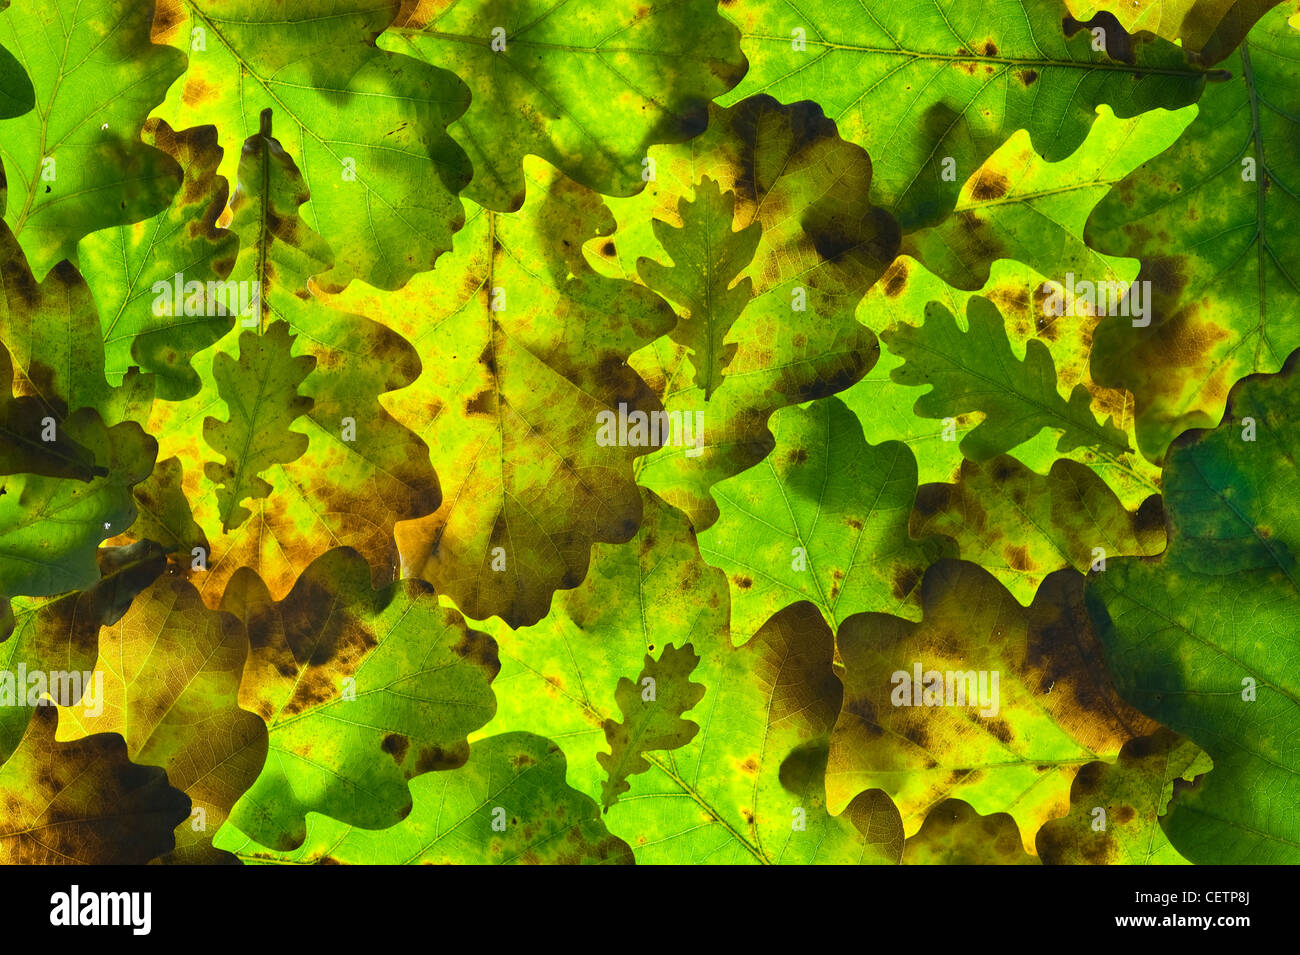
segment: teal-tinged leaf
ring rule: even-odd
[[[1233,390],[1224,422],[1215,431],[1188,431],[1171,447],[1163,475],[1170,545],[1160,558],[1114,560],[1088,580],[1087,601],[1120,691],[1129,702],[1205,750],[1215,767],[1195,789],[1175,795],[1162,828],[1177,852],[1194,864],[1279,864],[1300,862],[1300,819],[1290,808],[1300,803],[1300,737],[1293,731],[1300,714],[1300,567],[1300,529],[1295,504],[1300,353],[1294,353],[1282,375],[1249,377]]]

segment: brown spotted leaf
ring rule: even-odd
[[[945,799],[930,810],[918,832],[906,841],[902,863],[910,865],[1039,865],[1040,861],[1025,851],[1019,830],[1014,819],[1008,813],[998,813],[982,816],[961,799]]]
[[[166,556],[158,543],[143,540],[123,547],[100,547],[96,553],[100,577],[84,589],[67,592],[51,598],[21,598],[14,601],[15,629],[0,646],[0,671],[16,674],[20,666],[29,673],[57,671],[82,674],[81,692],[95,685],[83,676],[94,669],[100,628],[112,625],[126,612],[136,596],[156,579],[166,566]],[[32,710],[15,692],[14,705],[0,705],[0,763],[13,751],[28,726]],[[70,704],[77,701],[59,700]]]
[[[1253,372],[1275,373],[1300,342],[1300,152],[1294,146],[1300,136],[1300,31],[1287,24],[1294,8],[1284,4],[1264,15],[1235,53],[1221,64],[1232,78],[1210,86],[1199,103],[1196,119],[1170,149],[1137,169],[1113,188],[1090,215],[1084,235],[1090,246],[1107,253],[1138,258],[1150,308],[1145,325],[1121,316],[1107,318],[1097,329],[1091,360],[1093,374],[1102,385],[1131,389],[1136,399],[1139,448],[1151,461],[1160,462],[1173,438],[1189,428],[1213,427],[1221,419],[1230,386]]]
[[[1108,864],[1156,865],[1188,864],[1164,835],[1160,820],[1176,790],[1212,768],[1211,759],[1192,742],[1162,727],[1155,734],[1126,742],[1116,763],[1096,762],[1082,766],[1072,785],[1070,814],[1050,821],[1037,832],[1036,843],[1039,855],[1048,864]]]
[[[157,543],[174,555],[181,565],[196,569],[196,564],[206,564],[210,546],[202,528],[195,522],[186,493],[183,466],[178,458],[172,457],[157,462],[149,478],[134,487],[133,494],[138,516],[124,536]]]
[[[0,864],[139,865],[173,850],[175,827],[190,814],[190,800],[168,784],[167,775],[157,767],[136,765],[129,760],[123,738],[108,732],[70,742],[56,742],[57,710],[50,706],[38,708],[19,747],[0,770]]]
[[[82,705],[61,709],[59,738],[71,740],[109,731],[123,736],[132,762],[164,768],[171,783],[192,799],[194,813],[176,829],[176,849],[160,861],[209,864],[231,861],[229,856],[212,848],[211,840],[238,798],[260,774],[267,756],[267,729],[261,718],[239,707],[238,692],[248,650],[247,633],[233,615],[208,609],[190,582],[157,566],[155,580],[135,598],[126,613],[99,631],[99,658],[94,667],[99,695],[93,711]]]
[[[453,252],[398,293],[378,295],[355,285],[337,299],[339,305],[385,322],[411,342],[423,358],[423,372],[414,386],[392,396],[393,415],[426,441],[443,490],[442,506],[428,516],[397,527],[404,572],[428,579],[472,619],[499,616],[513,626],[533,624],[547,614],[554,590],[575,588],[586,574],[592,543],[630,540],[641,521],[640,497],[632,478],[633,459],[651,450],[649,433],[642,427],[643,446],[599,434],[605,419],[659,412],[658,402],[627,362],[630,354],[673,328],[672,310],[646,288],[598,275],[582,257],[582,243],[612,234],[615,224],[603,200],[539,161],[528,161],[529,200],[517,214],[473,211]]]
[[[910,527],[915,538],[938,533],[953,538],[963,559],[976,562],[999,579],[1021,603],[1029,604],[1045,576],[1069,566],[1084,573],[1104,559],[1127,555],[1153,556],[1165,548],[1165,535],[1160,497],[1150,496],[1135,513],[1128,511],[1096,472],[1072,459],[1056,459],[1047,475],[1041,475],[1006,454],[985,462],[963,461],[956,482],[927,484],[919,488]]]
[[[408,781],[419,774],[462,765],[468,756],[468,735],[492,718],[496,705],[490,685],[499,668],[494,641],[467,627],[458,611],[440,606],[429,585],[417,580],[398,581],[380,590],[371,589],[371,568],[357,552],[341,547],[326,553],[308,566],[284,600],[274,601],[263,582],[248,568],[240,568],[227,587],[221,606],[241,620],[251,648],[239,692],[239,705],[259,715],[268,726],[270,751],[261,774],[233,808],[230,822],[257,841],[280,850],[294,849],[306,839],[306,814],[312,810],[363,828],[382,828],[398,822],[412,807]]]
[[[154,39],[187,52],[184,70],[157,111],[174,129],[215,125],[224,156],[217,172],[233,181],[243,142],[257,136],[266,110],[274,109],[280,136],[294,151],[312,187],[306,215],[315,230],[328,237],[336,256],[314,263],[310,274],[338,289],[357,278],[383,288],[399,288],[414,273],[431,268],[465,218],[457,194],[471,179],[468,156],[448,135],[445,127],[469,105],[469,90],[453,73],[377,47],[376,39],[393,23],[401,5],[395,0],[336,0],[325,5],[248,0],[160,0],[154,20]]]
[[[1078,19],[1089,19],[1097,10],[1112,13],[1128,32],[1147,31],[1172,41],[1179,41],[1185,49],[1195,51],[1200,62],[1215,63],[1227,57],[1264,13],[1285,0],[1066,0],[1066,4]]]
[[[1029,609],[1024,608],[986,570],[965,561],[941,561],[928,569],[921,585],[923,616],[918,624],[877,612],[846,619],[838,631],[838,648],[846,666],[844,705],[831,738],[827,785],[832,811],[865,789],[882,788],[898,805],[907,832],[917,833],[930,806],[950,796],[964,800],[982,815],[1008,811],[1016,821],[1028,851],[1033,851],[1033,835],[1047,819],[1066,814],[1069,785],[1079,766],[1098,760],[1114,760],[1125,741],[1152,731],[1155,724],[1121,701],[1113,688],[1083,604],[1083,576],[1070,569],[1046,577]]]
[[[215,606],[232,574],[243,565],[256,571],[276,599],[283,596],[308,564],[334,546],[353,546],[371,563],[376,587],[397,577],[399,559],[393,528],[400,521],[431,513],[441,500],[426,444],[385,411],[380,398],[415,381],[422,363],[413,346],[376,321],[327,307],[315,293],[308,278],[334,260],[330,245],[302,219],[309,196],[304,176],[273,134],[273,116],[268,112],[242,151],[229,223],[241,246],[227,282],[239,311],[238,332],[227,335],[214,350],[197,353],[192,364],[203,389],[187,401],[154,403],[150,429],[162,443],[162,456],[179,458],[194,519],[208,541],[207,574],[196,582],[209,605]],[[208,484],[200,480],[205,465],[215,465],[202,428],[207,417],[227,417],[222,400],[234,412],[268,422],[239,429],[249,440],[236,442],[235,459],[263,451],[264,467],[243,464],[245,484],[267,494],[220,507]],[[237,354],[243,363],[245,342],[260,352],[275,347],[275,359],[262,373],[222,386]],[[227,519],[238,507],[250,513],[242,522]]]
[[[742,48],[751,64],[745,80],[722,101],[726,103],[762,92],[785,102],[815,98],[848,140],[868,150],[877,166],[870,198],[897,218],[905,232],[934,224],[951,214],[963,181],[1017,130],[1026,128],[1034,150],[1051,162],[1061,161],[1082,144],[1103,103],[1125,118],[1158,108],[1175,109],[1196,101],[1206,84],[1206,71],[1172,43],[1148,33],[1127,34],[1109,14],[1083,25],[1072,18],[1059,0],[918,0],[908,3],[871,2],[844,3],[839,0],[742,0],[723,9],[742,30]],[[1101,29],[1104,42],[1094,43],[1093,29]]]
[[[880,351],[875,334],[854,319],[855,307],[897,254],[898,225],[867,198],[873,175],[872,157],[845,140],[816,103],[807,101],[786,106],[767,96],[756,96],[725,110],[711,107],[708,130],[685,145],[652,149],[656,186],[630,199],[610,201],[620,227],[616,242],[590,244],[587,251],[604,272],[643,280],[672,301],[686,325],[634,353],[630,362],[677,420],[666,445],[637,463],[637,481],[685,511],[699,530],[717,520],[717,509],[708,488],[760,462],[774,447],[767,421],[777,409],[843,391],[873,366]],[[716,301],[718,276],[705,267],[712,254],[692,256],[693,275],[677,274],[682,255],[672,248],[679,234],[654,222],[682,226],[681,242],[695,229],[696,210],[716,188],[735,196],[731,227],[737,243],[758,240],[753,251],[729,278],[726,307],[730,326],[722,345],[733,346],[720,381],[695,344],[683,343],[682,330],[698,319],[695,301]],[[671,283],[661,281],[670,272],[652,264],[674,262]]]

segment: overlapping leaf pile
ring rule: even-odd
[[[0,0],[0,861],[211,863],[1300,863],[1300,525],[1293,519],[1300,409],[1300,7],[1293,2],[1174,2],[646,0],[342,0]]]

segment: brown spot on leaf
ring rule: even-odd
[[[1014,739],[1014,734],[1009,723],[1005,719],[989,717],[990,718],[979,717],[987,728],[989,732],[1004,744],[1009,743]]]
[[[994,170],[982,169],[972,189],[973,198],[980,201],[988,201],[1005,196],[1009,188],[1009,182],[1004,175]]]
[[[492,415],[496,406],[496,396],[493,389],[484,388],[465,402],[465,414],[470,415]]]
[[[181,7],[180,0],[157,0],[151,30],[151,42],[160,45],[165,45],[171,37],[175,28],[184,20],[184,14]]]
[[[395,762],[400,763],[405,755],[409,747],[409,740],[404,735],[393,733],[387,735],[382,742],[381,747],[384,752],[393,756]]]
[[[1008,545],[1003,551],[1009,567],[1019,571],[1027,571],[1032,569],[1034,565],[1029,556],[1027,545],[1013,546]]]
[[[884,290],[887,297],[894,298],[898,297],[906,287],[908,278],[908,268],[905,262],[901,258],[895,260],[883,276]]]
[[[197,76],[191,76],[185,83],[182,95],[182,100],[185,105],[193,107],[201,105],[215,96],[217,88]]]
[[[1081,846],[1081,852],[1087,862],[1094,865],[1107,865],[1112,863],[1117,854],[1114,838],[1109,833],[1098,833],[1096,838],[1085,840]]]

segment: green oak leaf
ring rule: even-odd
[[[399,557],[394,531],[396,523],[434,512],[441,499],[438,479],[430,465],[428,446],[387,411],[380,398],[417,380],[422,362],[414,347],[395,332],[363,316],[328,308],[309,277],[333,260],[329,244],[305,224],[300,214],[309,196],[297,165],[272,135],[272,113],[241,152],[237,187],[231,205],[231,228],[240,238],[240,252],[227,281],[235,285],[244,322],[269,333],[274,324],[287,325],[291,344],[278,361],[284,368],[316,367],[295,388],[310,405],[279,435],[258,435],[259,442],[283,441],[285,451],[304,450],[286,463],[274,463],[260,472],[271,492],[246,504],[253,517],[227,528],[225,509],[195,483],[190,490],[194,519],[210,542],[208,573],[197,582],[210,605],[215,605],[231,575],[241,566],[253,567],[277,599],[285,594],[305,567],[333,546],[353,546],[371,562],[376,587],[397,578]],[[155,404],[150,429],[160,437],[163,457],[177,456],[185,474],[199,474],[211,458],[202,429],[206,415],[226,415],[215,371],[232,363],[241,336],[229,334],[214,351],[197,354],[193,366],[203,389],[189,401]],[[258,394],[271,407],[293,400],[282,384],[262,392],[256,387],[236,389],[239,397],[252,406]]]
[[[173,850],[173,829],[190,814],[190,799],[169,785],[166,774],[157,767],[135,765],[129,759],[123,738],[109,732],[70,742],[55,741],[58,718],[55,706],[38,707],[21,744],[0,770],[0,864],[139,865]]]
[[[85,704],[60,709],[59,740],[74,740],[100,733],[117,733],[125,739],[129,758],[136,764],[163,767],[172,786],[186,793],[199,813],[176,827],[176,849],[159,860],[165,863],[211,864],[233,861],[228,855],[212,848],[211,840],[237,799],[258,778],[267,757],[267,728],[259,717],[238,706],[240,679],[249,650],[246,631],[232,614],[209,610],[188,580],[164,572],[166,564],[154,565],[155,580],[138,595],[121,618],[102,627],[98,636],[99,657],[93,668],[103,687],[92,711]]]
[[[1250,377],[1233,388],[1224,422],[1216,430],[1186,432],[1170,449],[1163,476],[1170,546],[1159,558],[1114,560],[1087,581],[1087,604],[1122,696],[1142,711],[1205,750],[1215,766],[1196,789],[1176,796],[1162,825],[1174,850],[1195,864],[1275,864],[1300,861],[1300,819],[1283,809],[1300,801],[1300,742],[1293,730],[1300,701],[1296,662],[1300,657],[1300,630],[1297,625],[1300,535],[1293,508],[1299,353],[1293,353],[1281,375]]]
[[[882,792],[865,793],[840,817],[827,815],[824,779],[826,745],[842,691],[831,665],[835,641],[811,603],[786,608],[743,647],[733,648],[728,627],[728,591],[723,573],[703,563],[688,519],[645,490],[644,521],[636,537],[626,545],[596,545],[589,574],[578,588],[558,594],[552,612],[539,624],[514,631],[498,623],[490,627],[501,648],[499,710],[489,732],[535,732],[557,740],[568,758],[570,785],[599,801],[608,777],[599,759],[606,749],[605,724],[619,712],[617,673],[630,679],[642,671],[645,656],[667,646],[690,646],[701,662],[677,679],[704,686],[705,694],[690,714],[701,730],[688,740],[664,740],[675,748],[642,752],[650,768],[629,778],[630,788],[603,816],[611,832],[627,841],[642,863],[725,863],[898,862],[903,838],[896,810]],[[671,690],[659,682],[656,693],[689,692],[689,686]]]
[[[183,465],[177,457],[171,457],[158,461],[149,477],[132,488],[138,516],[125,535],[137,540],[158,542],[167,552],[177,554],[180,562],[193,564],[194,548],[202,548],[204,564],[211,549],[204,531],[194,520],[184,485]]]
[[[752,278],[736,276],[751,263],[761,236],[761,223],[753,222],[737,232],[732,229],[736,198],[733,192],[723,192],[717,183],[705,176],[697,186],[693,200],[682,197],[677,208],[682,224],[679,228],[660,219],[653,222],[656,238],[673,259],[671,268],[645,257],[637,261],[637,269],[646,285],[683,310],[669,338],[686,350],[695,371],[694,385],[704,391],[704,401],[708,401],[722,381],[726,367],[736,353],[737,343],[724,341],[752,295]]]
[[[951,541],[938,535],[909,536],[908,524],[917,489],[917,466],[909,449],[897,440],[874,445],[865,441],[860,423],[838,398],[830,397],[807,406],[782,409],[771,420],[777,447],[762,463],[713,487],[721,517],[700,536],[700,551],[708,561],[726,572],[732,591],[732,631],[746,639],[780,608],[800,600],[811,600],[834,630],[851,614],[878,609],[910,618],[920,617],[918,588],[925,568],[940,558],[957,556]]]
[[[714,0],[481,0],[475,3],[435,2],[403,5],[405,16],[380,38],[380,46],[455,72],[471,87],[470,109],[449,130],[471,157],[476,174],[465,195],[487,208],[505,213],[522,207],[525,193],[524,154],[539,156],[582,185],[607,195],[629,195],[644,187],[644,160],[651,145],[682,142],[704,130],[707,102],[733,88],[747,69],[736,29],[719,15]]]
[[[967,803],[959,799],[945,799],[930,810],[917,833],[906,840],[902,863],[909,865],[1040,865],[1040,860],[1026,852],[1015,820],[1007,813],[979,814]]]
[[[128,420],[147,421],[154,394],[154,377],[132,368],[112,387],[105,377],[105,353],[95,301],[86,282],[69,261],[60,261],[39,283],[20,244],[7,223],[0,223],[0,345],[8,355],[9,379],[21,396],[7,411],[8,424],[20,446],[0,454],[27,455],[25,445],[39,426],[42,442],[46,439],[44,418],[60,420],[81,409],[95,409],[109,425]],[[85,464],[84,456],[62,447],[60,437],[46,453]],[[0,209],[6,202],[4,175],[0,171]],[[48,462],[36,464],[35,471],[51,474]],[[35,416],[14,421],[13,414]]]
[[[165,208],[180,183],[180,171],[174,159],[139,140],[148,113],[162,101],[169,85],[183,71],[184,55],[149,42],[153,6],[133,0],[19,0],[0,16],[0,41],[25,69],[34,88],[35,109],[0,121],[0,154],[13,191],[5,219],[25,251],[38,278],[61,260],[75,260],[78,239],[101,228],[144,220]]]
[[[289,427],[312,407],[312,399],[299,394],[297,389],[317,364],[313,356],[291,356],[294,338],[287,322],[274,321],[263,334],[248,329],[239,336],[239,359],[219,353],[212,369],[221,398],[226,402],[229,419],[205,418],[203,432],[205,442],[225,460],[207,462],[204,475],[217,486],[216,493],[223,531],[228,533],[253,515],[244,505],[245,500],[267,497],[274,488],[258,474],[274,465],[291,463],[306,451],[309,437]]]
[[[972,297],[967,305],[967,329],[961,328],[953,314],[937,301],[927,306],[923,325],[898,324],[881,333],[885,344],[904,361],[890,373],[894,382],[910,387],[932,387],[914,403],[917,416],[942,419],[977,411],[986,414],[986,418],[960,440],[962,454],[982,462],[1028,441],[1046,427],[1061,431],[1055,450],[1062,454],[1081,447],[1101,448],[1115,455],[1129,452],[1127,437],[1110,416],[1103,425],[1093,416],[1091,395],[1085,384],[1076,384],[1067,401],[1059,395],[1054,361],[1047,347],[1038,339],[1028,339],[1023,360],[1012,350],[998,306],[983,297]]]
[[[296,849],[306,838],[305,815],[313,810],[362,828],[382,828],[398,822],[412,808],[408,780],[423,773],[462,766],[468,756],[467,734],[490,720],[496,706],[490,684],[499,669],[494,641],[467,626],[457,610],[441,607],[427,584],[417,580],[398,581],[378,591],[371,588],[371,568],[356,551],[338,547],[312,562],[282,601],[274,601],[261,580],[246,567],[234,573],[220,606],[242,620],[250,649],[239,690],[239,705],[261,717],[269,731],[269,753],[261,774],[230,811],[230,823],[260,842],[278,850]]]
[[[1126,435],[1134,447],[1132,396],[1127,391],[1099,387],[1089,373],[1089,352],[1097,318],[1086,314],[1047,315],[1044,295],[1029,293],[1046,279],[1025,265],[1006,260],[994,262],[988,283],[976,295],[949,286],[911,258],[901,255],[859,305],[857,319],[875,330],[918,321],[933,300],[960,317],[975,296],[993,300],[1003,315],[1003,327],[1016,355],[1021,354],[1032,338],[1042,342],[1051,353],[1059,388],[1069,392],[1081,384],[1088,389],[1098,410],[1104,412]],[[915,453],[922,483],[955,483],[965,460],[959,442],[983,420],[981,411],[954,414],[951,420],[921,417],[915,410],[915,391],[898,387],[891,374],[903,365],[902,357],[882,345],[880,362],[860,381],[839,395],[875,440],[894,439],[906,443]],[[1146,498],[1159,492],[1160,469],[1135,452],[1120,454],[1104,447],[1078,447],[1063,455],[1058,450],[1058,433],[1053,429],[1044,429],[1014,450],[1018,460],[1044,474],[1062,457],[1084,464],[1101,477],[1128,510],[1136,510]],[[1126,282],[1136,276],[1137,262],[1126,268],[1120,264],[1129,260],[1114,260],[1115,271],[1093,275]]]
[[[997,0],[979,5],[959,0],[926,0],[911,4],[844,4],[831,0],[814,0],[796,5],[777,0],[740,0],[723,8],[742,30],[742,47],[752,66],[742,83],[722,100],[726,104],[760,92],[787,101],[815,97],[848,140],[866,148],[877,165],[870,191],[874,202],[894,214],[906,232],[938,223],[953,211],[962,183],[1019,128],[1027,128],[1034,150],[1051,163],[1065,158],[1080,146],[1103,102],[1124,119],[1157,108],[1174,109],[1197,101],[1207,78],[1175,45],[1148,34],[1128,35],[1114,22],[1083,25],[1069,18],[1058,0]],[[1092,26],[1104,29],[1105,51],[1094,49]]]
[[[644,667],[634,681],[624,677],[619,680],[614,696],[624,720],[606,719],[603,728],[611,752],[598,754],[597,758],[608,774],[602,793],[602,806],[606,811],[630,786],[626,777],[651,769],[643,754],[648,751],[676,749],[688,743],[699,731],[699,725],[681,717],[694,708],[705,694],[704,686],[690,681],[690,675],[701,660],[688,643],[679,649],[670,644],[664,648],[658,659],[647,653]]]
[[[177,401],[196,394],[201,384],[191,365],[193,355],[219,341],[234,324],[233,312],[189,315],[173,314],[171,291],[179,274],[181,283],[224,281],[233,266],[239,242],[235,234],[214,225],[228,203],[228,182],[215,172],[222,156],[214,126],[175,131],[165,123],[153,118],[144,125],[143,140],[175,159],[182,170],[183,181],[170,206],[147,220],[94,232],[82,239],[78,247],[79,266],[98,306],[104,346],[106,374],[111,384],[119,384],[132,365],[155,376],[157,397]]]
[[[1036,844],[1039,855],[1046,864],[1145,865],[1180,865],[1187,864],[1168,841],[1159,823],[1177,789],[1212,769],[1210,759],[1194,744],[1163,727],[1152,735],[1126,742],[1115,763],[1095,762],[1081,768],[1071,787],[1071,807],[1068,816],[1048,821],[1037,833]]]
[[[1083,146],[1059,163],[1048,163],[1035,153],[1024,130],[1013,135],[963,185],[955,215],[940,225],[906,235],[904,247],[924,248],[931,266],[944,272],[947,282],[909,255],[900,255],[859,304],[858,321],[877,331],[902,323],[916,324],[930,301],[938,301],[960,317],[973,295],[966,288],[996,303],[1017,355],[1032,337],[1046,345],[1053,359],[1059,386],[1067,392],[1082,383],[1135,448],[1133,398],[1126,390],[1100,386],[1091,375],[1090,358],[1098,317],[1086,298],[1078,297],[1059,310],[1049,310],[1049,279],[1067,286],[1069,274],[1081,282],[1130,284],[1138,273],[1137,260],[1105,256],[1085,246],[1082,236],[1089,211],[1117,180],[1163,150],[1196,114],[1192,107],[1174,113],[1158,110],[1125,121],[1102,106]],[[902,360],[885,345],[878,365],[841,396],[873,437],[901,439],[915,451],[923,482],[956,482],[964,457],[957,443],[979,423],[980,413],[957,414],[951,428],[939,421],[917,417],[908,390],[898,388],[890,376]],[[1130,511],[1159,489],[1159,469],[1140,454],[1116,454],[1104,448],[1079,447],[1064,455],[1096,471]],[[1016,457],[1040,473],[1047,473],[1059,457],[1055,436],[1046,430],[1017,448]]]
[[[776,409],[840,392],[862,377],[875,362],[879,347],[874,334],[854,319],[854,308],[898,252],[897,223],[867,200],[873,162],[861,148],[845,142],[815,102],[786,105],[760,95],[726,110],[711,108],[708,131],[685,145],[652,149],[657,183],[637,197],[610,202],[620,223],[618,242],[594,243],[586,251],[599,253],[604,271],[634,279],[633,264],[648,284],[663,272],[641,261],[668,257],[654,221],[678,224],[683,201],[693,205],[716,188],[734,194],[733,228],[744,234],[756,224],[761,230],[755,252],[737,277],[752,293],[726,337],[736,345],[720,385],[708,391],[709,370],[676,338],[666,335],[633,355],[630,363],[672,413],[695,424],[694,431],[638,462],[637,480],[686,512],[701,530],[718,518],[708,487],[759,463],[773,447],[767,420]],[[684,312],[689,301],[707,298],[715,278],[697,270],[692,283],[680,276],[686,295],[664,291]]]
[[[694,742],[666,753],[654,770],[633,778],[630,793],[606,813],[613,832],[643,833],[636,845],[639,862],[684,863],[890,864],[899,862],[903,834],[897,809],[880,789],[856,794],[837,819],[826,816],[825,763],[815,763],[811,773],[791,763],[811,751],[824,752],[843,690],[832,666],[835,642],[817,607],[802,601],[774,615],[749,642],[726,653],[712,682],[704,671],[697,675],[709,687],[699,717],[702,729]],[[705,801],[694,812],[682,810],[680,777],[706,790]],[[719,821],[717,809],[732,810]],[[696,839],[691,830],[706,826]],[[731,831],[719,832],[718,821]]]
[[[1028,132],[1019,129],[968,177],[961,188],[953,214],[933,226],[905,235],[901,250],[956,288],[978,292],[989,281],[991,264],[998,259],[1012,259],[1065,286],[1067,273],[1077,280],[1116,281],[1123,262],[1088,248],[1083,237],[1090,210],[1122,179],[1145,162],[1165,151],[1193,121],[1196,111],[1192,106],[1177,111],[1157,110],[1124,120],[1103,104],[1085,142],[1073,153],[1058,162],[1048,162],[1035,152]],[[1041,286],[1027,286],[1025,292],[1042,299]]]
[[[650,414],[661,410],[647,386],[627,364],[630,354],[672,329],[672,309],[646,288],[597,274],[582,257],[582,243],[613,234],[614,221],[602,199],[541,161],[528,160],[529,198],[521,212],[506,215],[480,209],[472,213],[452,253],[395,294],[374,294],[355,285],[334,302],[387,324],[419,350],[425,367],[416,383],[386,402],[395,417],[426,442],[443,490],[441,506],[429,516],[397,526],[404,575],[424,576],[472,619],[498,615],[512,626],[530,625],[546,615],[555,590],[576,587],[585,575],[593,542],[630,540],[641,520],[640,499],[633,477],[632,460],[650,451],[655,435],[642,433],[643,446],[601,438],[604,416]]]
[[[446,126],[467,108],[470,93],[455,75],[410,57],[378,49],[375,38],[391,25],[400,8],[397,2],[366,3],[356,0],[333,3],[320,16],[293,15],[271,0],[182,0],[160,3],[155,35],[188,51],[188,66],[158,112],[174,129],[214,124],[225,154],[217,172],[232,180],[243,142],[258,134],[263,110],[274,109],[281,139],[290,144],[310,179],[311,198],[303,213],[309,228],[328,237],[335,256],[317,280],[336,291],[358,278],[378,287],[395,289],[434,264],[465,217],[457,195],[471,178],[466,153],[447,135]]]
[[[97,465],[106,471],[89,482],[24,473],[0,478],[0,633],[8,633],[12,625],[7,598],[19,595],[42,597],[90,587],[100,577],[95,554],[100,543],[121,533],[137,516],[131,488],[146,479],[153,468],[158,444],[134,422],[124,422],[109,429],[93,409],[82,409],[56,425],[76,444],[88,449]]]
[[[59,419],[80,408],[94,408],[109,418],[121,418],[120,408],[104,375],[104,347],[100,336],[95,301],[80,274],[65,260],[53,268],[42,282],[37,282],[17,241],[6,224],[0,223],[0,263],[5,268],[4,295],[0,297],[0,336],[26,392],[38,398],[46,413]],[[119,389],[118,398],[144,382],[136,375],[128,387]]]
[[[167,567],[163,549],[152,541],[141,541],[125,546],[100,548],[96,554],[100,578],[83,589],[66,592],[50,598],[20,598],[14,601],[14,625],[12,634],[0,645],[0,671],[15,674],[15,705],[0,706],[0,763],[7,759],[18,744],[30,721],[31,711],[17,695],[19,665],[25,667],[26,673],[61,671],[68,673],[85,673],[94,669],[100,628],[114,623],[126,612],[133,599]],[[83,695],[87,685],[83,678]]]
[[[411,781],[413,808],[405,820],[379,831],[356,828],[315,813],[308,818],[308,835],[302,846],[291,852],[275,852],[227,827],[218,834],[216,843],[246,863],[395,865],[402,864],[631,864],[634,858],[627,844],[606,830],[595,801],[566,785],[566,759],[556,743],[527,733],[510,733],[482,739],[470,745],[468,762],[454,771],[424,775]]]
[[[1171,440],[1183,430],[1217,424],[1232,383],[1254,372],[1277,372],[1289,353],[1300,345],[1300,241],[1294,224],[1300,212],[1300,153],[1293,146],[1300,133],[1300,34],[1287,25],[1288,7],[1278,7],[1262,18],[1236,52],[1224,62],[1233,79],[1206,90],[1196,119],[1173,147],[1136,170],[1112,189],[1090,216],[1084,233],[1090,247],[1142,260],[1138,281],[1149,283],[1150,324],[1135,328],[1131,319],[1112,317],[1098,326],[1091,358],[1094,376],[1103,384],[1131,389],[1137,403],[1139,448],[1151,461],[1160,462]]]
[[[1166,542],[1160,497],[1152,494],[1135,513],[1128,511],[1096,472],[1070,459],[1056,459],[1047,475],[1040,475],[1011,456],[1003,455],[982,463],[963,461],[956,482],[921,485],[910,525],[913,536],[946,535],[956,541],[960,556],[989,570],[1023,604],[1030,603],[1044,577],[1068,566],[1085,573],[1100,560],[1127,555],[1153,555],[1163,551]]]
[[[881,788],[896,802],[909,836],[918,832],[930,807],[949,796],[962,799],[982,815],[1007,812],[1015,819],[1028,852],[1033,852],[1033,836],[1044,822],[1067,812],[1069,786],[1078,767],[1097,760],[1114,760],[1125,741],[1154,731],[1155,725],[1122,701],[1113,687],[1083,604],[1083,576],[1070,569],[1047,576],[1029,608],[1023,608],[989,572],[966,561],[940,561],[927,569],[921,585],[923,618],[915,623],[882,613],[857,614],[841,623],[836,642],[844,664],[845,700],[831,737],[827,786],[832,812],[866,789]]]

